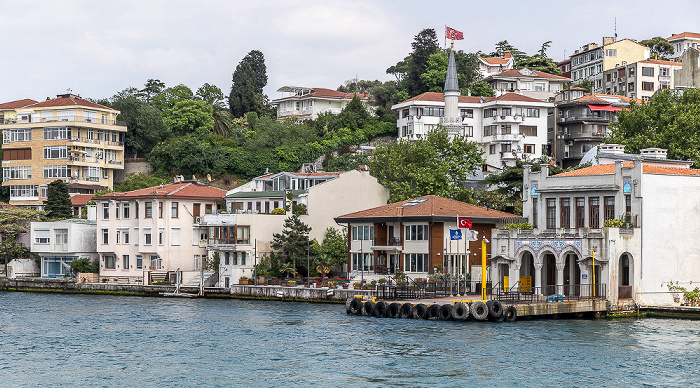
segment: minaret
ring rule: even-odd
[[[462,120],[458,105],[458,101],[460,94],[454,55],[454,51],[450,50],[447,72],[444,90],[444,98],[445,102],[444,117],[440,119],[442,126],[446,128],[449,134],[454,135],[462,134]]]

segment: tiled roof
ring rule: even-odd
[[[638,62],[646,63],[664,65],[678,66],[682,66],[682,64],[678,62],[662,60],[652,59],[646,59]]]
[[[689,176],[696,175],[700,175],[700,169],[694,169],[670,167],[661,166],[650,164],[643,164],[643,173],[650,174],[675,175],[684,175]],[[556,175],[557,177],[564,176],[574,176],[597,175],[605,175],[614,174],[615,166],[614,162],[609,164],[601,164],[588,167],[577,170],[561,173]],[[633,162],[624,162],[622,166],[628,168],[633,167]]]
[[[480,56],[479,58],[484,61],[492,65],[499,65],[508,63],[512,58],[498,57],[482,57]]]
[[[534,70],[529,70],[535,75],[524,75],[520,73],[520,69],[509,69],[496,74],[489,75],[487,78],[509,77],[512,78],[542,78],[556,80],[572,81],[567,77],[560,76],[540,71]]]
[[[79,206],[86,205],[94,196],[94,194],[79,194],[71,197],[70,198],[73,206]]]
[[[679,34],[675,34],[665,40],[674,40],[684,38],[689,38],[700,39],[700,33],[686,32],[684,32]]]
[[[536,99],[515,93],[507,93],[498,97],[492,98],[487,99],[487,102],[496,101],[505,101],[524,102],[543,103],[544,101]]]
[[[68,95],[60,95],[59,97],[31,105],[31,108],[58,107],[80,106],[84,107],[108,110],[114,110],[114,109],[86,100],[80,97],[75,95],[70,94]]]
[[[19,100],[0,104],[0,110],[7,109],[15,109],[25,107],[29,105],[35,104],[38,102],[37,101],[30,99],[21,99],[23,100]]]
[[[343,219],[367,218],[368,220],[373,218],[396,217],[457,217],[489,219],[512,218],[520,217],[512,214],[482,207],[454,200],[433,195],[430,195],[421,197],[364,210],[340,216],[335,219],[339,222],[344,222]],[[413,205],[403,206],[411,201],[418,202]],[[417,201],[424,199],[421,203]]]
[[[277,197],[282,198],[286,195],[286,191],[242,191],[227,195],[226,198],[258,198]],[[305,192],[305,190],[293,190],[291,195],[299,195]]]
[[[157,186],[143,189],[120,193],[115,192],[107,194],[101,197],[107,199],[126,200],[140,198],[162,198],[185,199],[204,199],[215,200],[222,199],[227,192],[221,189],[194,182],[181,182],[161,186]]]
[[[499,97],[483,97],[483,102],[500,101],[508,101],[531,102],[543,103],[543,101],[521,95],[514,93],[507,93]],[[436,92],[426,92],[419,95],[399,103],[399,104],[412,101],[435,102],[444,102],[444,94]],[[459,96],[458,103],[481,103],[482,97],[476,96]]]
[[[344,99],[351,100],[356,94],[362,101],[373,98],[367,94],[361,93],[346,93],[335,90],[323,88],[312,88],[310,93],[299,96],[299,95],[288,96],[273,100],[271,101],[278,101],[290,99],[302,99],[314,97],[317,98],[324,98],[337,99],[341,100]]]

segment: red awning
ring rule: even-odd
[[[620,111],[624,108],[620,107],[616,107],[609,105],[596,105],[588,104],[589,109],[592,111],[608,111],[613,112]]]

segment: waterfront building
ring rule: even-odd
[[[131,280],[141,279],[147,283],[162,276],[168,271],[199,271],[203,268],[207,253],[206,249],[207,231],[201,217],[220,211],[219,204],[225,194],[224,190],[193,181],[184,181],[180,176],[179,181],[175,183],[126,192],[117,192],[109,193],[95,199],[97,206],[97,251],[100,257],[100,276],[124,278]]]
[[[618,66],[604,72],[604,77],[605,93],[615,95],[619,95],[642,100],[647,101],[659,90],[674,88],[674,72],[681,68],[681,63],[663,60],[651,59],[647,59],[637,62]]]
[[[667,160],[662,149],[644,149],[640,155],[623,154],[624,146],[606,144],[600,148],[601,164],[552,176],[548,175],[547,165],[543,165],[540,172],[532,172],[529,165],[524,168],[523,213],[533,225],[532,230],[494,230],[492,242],[491,278],[502,283],[507,276],[511,286],[529,284],[535,294],[592,295],[594,281],[596,296],[606,295],[613,305],[641,303],[648,305],[673,304],[673,297],[668,288],[669,282],[692,289],[700,277],[699,247],[695,235],[700,225],[700,197],[691,193],[700,193],[700,170],[690,168],[691,162]]]
[[[69,92],[45,101],[23,106],[26,100],[10,111],[4,110],[0,128],[3,132],[3,186],[10,186],[10,204],[31,208],[42,208],[49,183],[60,178],[70,184],[86,184],[101,189],[113,189],[114,170],[124,169],[124,137],[127,130],[125,125],[116,121],[119,111],[84,99]]]
[[[277,90],[283,93],[283,97],[270,101],[271,106],[277,109],[277,119],[295,118],[306,120],[315,120],[319,114],[325,113],[340,114],[343,108],[356,96],[358,97],[368,111],[372,111],[371,103],[373,99],[367,92],[358,94],[341,92],[334,90],[322,88],[312,88],[304,87],[284,86]]]
[[[524,69],[517,69],[507,70],[500,73],[490,75],[484,79],[493,89],[496,97],[501,96],[507,93],[515,93],[536,99],[549,102],[553,99],[556,94],[565,88],[565,85],[571,84],[571,79],[567,77],[555,75],[535,70]]]
[[[650,49],[630,39],[624,39],[616,41],[613,37],[604,37],[601,46],[591,42],[575,52],[571,57],[571,77],[574,83],[578,84],[585,80],[591,81],[591,93],[604,93],[603,73],[607,71],[622,65],[633,63],[650,58]]]
[[[229,191],[224,198],[227,214],[217,214],[205,215],[203,220],[208,229],[207,249],[210,259],[217,253],[220,259],[220,269],[219,286],[225,287],[238,283],[241,276],[252,277],[254,266],[260,259],[272,251],[270,245],[273,239],[273,234],[282,232],[285,219],[294,212],[301,213],[299,219],[311,228],[309,237],[321,243],[327,228],[337,226],[333,219],[339,215],[385,204],[389,197],[388,191],[365,168],[342,172],[310,172],[306,173],[284,172],[263,175],[255,178],[247,184]]]
[[[392,274],[400,270],[412,278],[425,278],[440,266],[444,271],[456,274],[468,272],[472,274],[472,279],[481,279],[481,239],[485,236],[489,240],[493,228],[522,220],[518,216],[503,212],[433,195],[421,197],[346,214],[334,218],[337,223],[347,227],[348,239],[348,266],[351,278],[369,277]],[[468,241],[468,230],[458,228],[458,217],[470,220],[472,225],[471,230],[477,232],[477,241]],[[460,230],[462,238],[458,240],[451,240],[451,231]],[[491,242],[487,242],[487,252],[491,252]]]
[[[671,59],[672,60],[678,61],[688,49],[694,48],[695,49],[700,49],[700,33],[688,32],[684,32],[679,34],[674,34],[670,37],[666,39],[674,48],[674,53]]]
[[[98,258],[96,239],[97,239],[97,224],[95,220],[81,219],[68,219],[60,221],[44,222],[31,222],[31,251],[40,256],[41,277],[48,278],[71,276],[70,262],[80,258],[87,258],[95,262]]]

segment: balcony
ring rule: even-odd
[[[520,135],[516,134],[495,134],[493,136],[493,140],[491,140],[495,142],[510,141],[516,141],[520,140]]]
[[[586,114],[582,114],[584,115],[579,115],[567,117],[563,117],[559,118],[559,123],[570,123],[582,121],[587,121],[602,122],[606,123],[611,121],[611,117],[609,115],[599,116],[592,115]]]
[[[400,251],[402,248],[402,242],[401,238],[395,237],[388,238],[375,238],[373,241],[372,250],[387,250]]]
[[[37,126],[36,124],[51,123],[56,123],[62,126],[92,127],[99,128],[102,126],[112,126],[124,127],[124,131],[126,131],[126,123],[122,121],[112,120],[105,120],[88,118],[84,118],[80,116],[76,117],[72,116],[70,117],[63,117],[58,119],[38,118],[31,118],[28,120],[20,120],[22,119],[11,120],[7,119],[0,121],[0,125],[12,125],[19,128],[31,128]],[[86,126],[85,123],[91,124]]]
[[[668,82],[670,82],[672,80],[671,77],[672,76],[664,75],[659,75],[658,77],[659,81]]]

